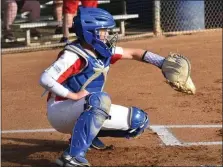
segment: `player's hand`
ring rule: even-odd
[[[88,95],[89,93],[89,92],[85,90],[82,90],[77,93],[70,92],[68,93],[67,98],[74,100],[78,100]]]
[[[89,93],[89,92],[85,90],[82,90],[77,93],[78,95],[78,99],[80,99],[88,95]]]

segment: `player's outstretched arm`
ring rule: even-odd
[[[153,53],[143,49],[137,49],[127,48],[123,48],[123,52],[122,59],[132,59],[145,62],[149,63],[158,67],[159,68],[161,68],[162,65],[165,59],[166,58],[159,55]]]
[[[173,88],[178,91],[183,92],[189,94],[195,94],[196,90],[195,86],[191,78],[191,66],[190,61],[186,57],[176,53],[170,53],[167,57],[163,57],[159,55],[153,53],[142,49],[123,48],[123,52],[122,59],[132,59],[149,63],[156,66],[161,69],[161,70],[163,74],[166,79],[166,82]]]

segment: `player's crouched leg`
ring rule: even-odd
[[[134,138],[140,136],[148,126],[149,122],[149,118],[147,113],[140,109],[136,107],[130,107],[129,110],[129,122],[128,120],[129,125],[129,129],[127,130],[101,130],[98,135],[98,137],[119,137]]]
[[[70,149],[66,150],[63,154],[56,162],[58,165],[63,166],[71,167],[74,166],[74,167],[79,166],[91,166],[85,157],[85,154],[100,130],[105,120],[110,118],[109,114],[111,105],[111,100],[108,94],[103,92],[95,92],[97,93],[93,93],[86,97],[86,103],[84,109],[85,109],[78,119],[74,127],[71,139]]]

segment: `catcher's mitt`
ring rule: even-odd
[[[196,90],[195,85],[194,85],[190,76],[191,72],[191,65],[189,60],[185,57],[179,54],[175,53],[170,53],[165,59],[161,69],[164,76],[167,80],[167,83],[170,84],[171,87],[178,91],[183,92],[189,94],[195,94]]]

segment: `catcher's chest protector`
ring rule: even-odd
[[[84,69],[80,72],[79,73],[74,75],[67,79],[67,81],[62,85],[65,87],[74,92],[79,92],[79,91],[84,89],[91,93],[92,92],[98,92],[102,91],[105,83],[110,64],[110,57],[108,58],[102,59],[98,59],[90,55],[78,44],[73,44],[68,46],[64,48],[70,51],[71,51],[85,59],[86,63],[86,65]]]

